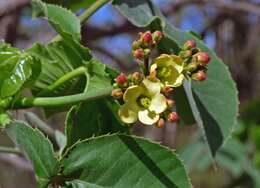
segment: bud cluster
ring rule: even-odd
[[[190,76],[193,80],[202,81],[206,79],[207,66],[210,61],[210,57],[208,54],[208,53],[201,51],[202,50],[196,47],[196,42],[193,40],[188,40],[183,46],[179,54],[179,56],[183,59],[184,63],[185,74],[188,76]]]
[[[121,99],[122,98],[124,93],[127,88],[131,86],[140,84],[140,83],[143,79],[143,74],[139,72],[134,72],[133,74],[129,74],[127,77],[124,73],[119,74],[115,79],[114,81],[113,88],[111,95],[112,96],[117,99]]]
[[[139,120],[142,123],[146,125],[154,125],[159,128],[163,127],[168,122],[178,122],[180,119],[179,115],[173,109],[175,106],[175,101],[171,99],[172,93],[175,89],[183,84],[185,77],[189,77],[195,80],[201,81],[206,79],[207,66],[210,60],[209,55],[196,47],[196,42],[193,40],[188,40],[183,46],[178,55],[172,54],[162,54],[154,59],[150,58],[151,50],[155,48],[163,37],[162,33],[158,31],[153,32],[148,31],[139,34],[139,39],[133,42],[132,48],[132,52],[135,58],[142,62],[143,61],[142,72],[137,72],[127,75],[122,73],[117,76],[114,81],[112,93],[111,95],[119,101],[122,105],[118,112],[119,116],[123,122],[130,124],[134,123]]]
[[[162,38],[162,32],[160,31],[156,31],[152,33],[150,32],[152,31],[147,31],[143,33],[139,33],[139,39],[133,42],[132,45],[132,53],[135,58],[139,60],[142,60],[148,57],[149,57],[150,54],[152,49],[154,49],[159,43]]]

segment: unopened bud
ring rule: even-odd
[[[175,101],[171,99],[167,99],[166,102],[168,107],[171,108],[175,105]]]
[[[168,95],[173,91],[173,88],[169,86],[166,86],[162,88],[162,93],[167,96]]]
[[[185,50],[189,50],[196,47],[196,43],[195,40],[191,40],[193,39],[186,41],[184,45],[183,46],[184,51]]]
[[[144,50],[144,56],[146,57],[150,55],[151,51],[151,50],[147,48],[145,49]]]
[[[178,122],[180,119],[179,115],[175,112],[172,112],[168,114],[168,121],[171,122]]]
[[[196,73],[192,74],[192,79],[200,81],[202,81],[206,79],[206,73],[203,71],[199,71]]]
[[[188,64],[185,68],[185,70],[190,71],[188,72],[192,72],[196,70],[197,70],[198,66],[198,63],[193,61],[192,62]]]
[[[179,55],[180,55],[181,58],[190,58],[192,55],[192,51],[190,50],[184,50],[186,51],[181,51]]]
[[[138,59],[143,59],[145,55],[143,49],[138,49],[133,52],[133,56]]]
[[[151,32],[150,31],[146,31],[148,32],[143,33],[141,37],[142,40],[144,44],[151,44],[153,39],[152,36]]]
[[[132,44],[132,48],[133,50],[137,50],[139,47],[140,49],[141,43],[140,41],[134,41]]]
[[[140,72],[134,72],[132,75],[132,79],[135,84],[139,84],[142,80],[143,76]]]
[[[159,43],[163,36],[162,32],[160,31],[156,31],[151,35],[153,36],[153,40],[157,43]]]
[[[126,75],[122,73],[116,77],[116,83],[120,86],[126,86],[128,81]]]
[[[123,93],[121,89],[117,88],[118,89],[113,89],[111,95],[113,97],[117,99],[119,99],[123,97]]]
[[[210,59],[210,55],[209,57],[208,53],[204,52],[200,52],[196,54],[198,62],[203,66],[205,66],[209,63]]]
[[[165,126],[165,120],[162,118],[160,118],[156,124],[156,127],[161,128]]]

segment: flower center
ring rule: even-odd
[[[159,67],[157,70],[157,76],[159,79],[166,78],[172,75],[172,69],[168,66],[166,67]]]
[[[145,96],[141,96],[137,99],[137,103],[142,107],[147,109],[150,105],[151,103],[151,99],[149,97]]]

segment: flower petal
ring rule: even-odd
[[[149,109],[151,111],[153,111],[157,114],[159,114],[165,111],[167,107],[166,99],[164,95],[160,94],[155,95],[152,99],[151,102]]]
[[[129,105],[128,107],[125,103],[124,105],[122,105],[118,112],[118,114],[121,119],[124,123],[130,123],[128,124],[136,122],[138,118],[137,117],[137,113],[136,113],[129,108]]]
[[[140,97],[140,95],[141,95],[146,91],[142,88],[144,87],[136,86],[130,86],[125,92],[123,96],[123,99],[124,101],[128,106],[131,110],[137,112],[140,108],[137,102],[138,97]]]
[[[173,85],[173,87],[180,87],[178,86],[182,85],[184,79],[184,75],[182,74],[180,74],[179,77],[178,77]]]
[[[182,72],[184,68],[183,64],[183,60],[178,56],[174,55],[171,55],[172,61],[172,67],[173,65],[175,69],[180,73]]]
[[[139,111],[138,114],[138,118],[141,123],[148,125],[152,125],[158,121],[159,119],[159,115],[148,111],[149,110],[142,110],[144,111]]]
[[[161,54],[160,56],[155,59],[154,64],[157,64],[158,66],[159,67],[168,66],[172,64],[172,59],[170,55],[166,54]]]
[[[147,92],[148,95],[151,96],[155,95],[159,93],[160,93],[161,89],[161,83],[159,81],[155,81],[155,82],[148,79],[145,79],[142,81],[142,85],[146,88]]]

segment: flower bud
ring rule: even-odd
[[[151,44],[153,39],[152,36],[151,32],[149,31],[146,32],[141,35],[141,38],[144,44]]]
[[[154,42],[158,44],[162,38],[163,36],[162,32],[160,31],[154,31],[156,32],[152,32],[154,33],[152,34]]]
[[[185,50],[189,50],[196,47],[196,43],[195,40],[191,40],[193,39],[186,41],[184,45],[183,46],[184,51]]]
[[[165,120],[162,118],[160,118],[156,124],[156,127],[161,128],[165,126]]]
[[[145,55],[143,49],[139,49],[141,48],[138,49],[133,52],[133,56],[138,59],[143,59]]]
[[[196,73],[192,74],[192,79],[200,81],[202,81],[206,79],[206,73],[203,71],[199,71]]]
[[[173,91],[173,88],[168,86],[166,86],[162,88],[162,93],[167,96],[168,95]]]
[[[134,41],[132,44],[132,48],[133,50],[137,50],[139,47],[140,49],[141,43],[140,41]]]
[[[171,108],[175,105],[175,101],[171,99],[167,99],[166,102],[168,107]]]
[[[208,54],[209,53],[204,52],[200,52],[196,54],[198,62],[203,66],[205,66],[209,63],[210,59],[210,58]]]
[[[186,51],[181,51],[179,55],[180,55],[181,58],[190,58],[192,55],[192,51],[190,50],[184,50]]]
[[[121,73],[121,74],[117,76],[116,81],[116,83],[120,86],[127,86],[127,82],[128,82],[127,78],[125,74]]]
[[[113,97],[117,99],[119,99],[123,97],[123,93],[121,89],[117,88],[118,89],[113,89],[111,95]]]
[[[144,50],[144,56],[146,57],[150,55],[151,51],[151,50],[147,48],[145,49]]]
[[[178,122],[180,119],[179,115],[175,112],[172,112],[168,114],[168,121],[171,122]]]
[[[135,84],[139,84],[142,80],[143,76],[140,72],[134,72],[132,75],[132,79]]]
[[[198,68],[198,63],[193,61],[192,62],[188,64],[185,68],[185,70],[189,71],[190,72],[196,71]]]

